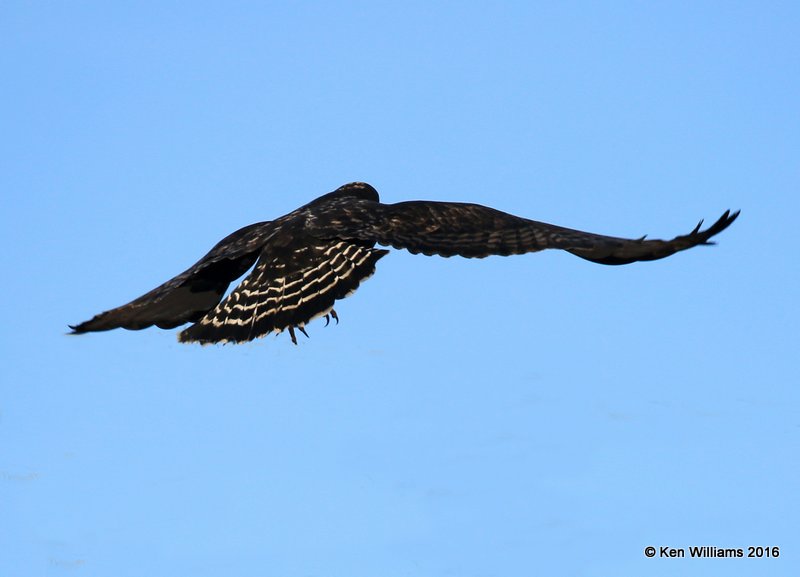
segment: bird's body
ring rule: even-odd
[[[710,244],[709,239],[729,226],[739,214],[726,212],[715,224],[701,232],[699,224],[692,232],[669,241],[607,237],[534,221],[475,204],[416,201],[387,204],[380,203],[377,191],[366,183],[349,183],[277,219],[249,225],[227,236],[189,269],[132,302],[100,314],[72,328],[75,334],[116,328],[139,329],[154,326],[170,329],[189,322],[195,323],[178,334],[180,342],[242,342],[288,329],[295,343],[295,327],[305,333],[304,326],[315,317],[333,315],[334,302],[351,294],[374,272],[377,261],[389,252],[374,248],[376,244],[408,250],[416,254],[481,258],[491,255],[521,254],[551,248],[563,249],[592,262],[617,265],[646,260],[656,260],[700,244]],[[253,271],[223,300],[228,285],[255,265]]]

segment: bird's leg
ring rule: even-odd
[[[298,325],[297,327],[299,331],[300,331],[307,337],[305,338],[310,338],[304,327],[305,326]]]
[[[297,345],[297,341],[293,326],[289,325],[288,330],[293,344]]]

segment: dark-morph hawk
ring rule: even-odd
[[[249,225],[227,236],[189,269],[132,302],[100,314],[72,328],[73,334],[121,328],[138,330],[155,325],[166,330],[189,322],[194,323],[177,335],[181,342],[243,342],[287,329],[296,344],[295,328],[306,334],[304,326],[315,317],[338,318],[333,308],[334,302],[353,293],[362,281],[373,275],[377,261],[389,252],[374,248],[376,244],[407,250],[415,254],[481,258],[493,255],[521,254],[550,248],[561,249],[598,264],[617,265],[662,258],[701,244],[713,244],[708,240],[729,226],[740,213],[727,211],[710,228],[700,231],[701,222],[688,234],[667,241],[608,237],[530,220],[475,204],[426,201],[380,204],[377,190],[365,183],[349,183],[277,219]],[[252,271],[226,298],[222,299],[230,283],[256,264]]]

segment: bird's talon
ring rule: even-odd
[[[335,320],[337,325],[338,325],[339,321],[339,318],[335,310],[331,309],[330,313],[331,317]]]

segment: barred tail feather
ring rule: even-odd
[[[365,247],[345,240],[295,248],[288,258],[284,255],[279,257],[263,254],[251,274],[220,304],[196,323],[179,334],[180,342],[199,342],[203,344],[222,342],[243,342],[252,340],[273,332],[281,332],[286,329],[302,328],[314,318],[328,314],[336,301],[352,294],[360,284],[374,273],[376,262],[388,252]]]

